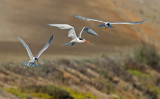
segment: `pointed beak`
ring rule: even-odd
[[[89,41],[85,40],[84,43],[89,43]]]
[[[105,28],[106,29],[107,29],[106,25]]]

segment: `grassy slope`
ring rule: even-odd
[[[79,60],[75,59],[63,59],[51,61],[44,60],[43,62],[41,61],[39,68],[27,68],[22,65],[18,65],[12,62],[6,63],[1,64],[0,73],[1,78],[0,79],[0,88],[5,91],[14,95],[20,98],[24,98],[31,97],[43,99],[55,99],[52,97],[56,97],[59,99],[65,99],[64,97],[68,97],[67,99],[83,99],[87,98],[96,99],[158,99],[160,92],[159,86],[160,72],[153,66],[157,66],[152,63],[152,59],[150,63],[146,63],[146,58],[144,58],[149,56],[143,56],[141,62],[132,58],[127,57],[122,59],[117,57],[112,58],[108,58],[104,55],[96,58],[88,59],[83,59]],[[17,99],[16,97],[11,99]],[[6,96],[6,98],[10,96]],[[154,57],[156,56],[151,56]]]

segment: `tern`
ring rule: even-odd
[[[47,24],[50,26],[58,27],[60,29],[68,29],[68,37],[71,37],[72,39],[70,42],[65,44],[65,45],[69,45],[72,46],[76,44],[77,43],[88,43],[88,41],[84,39],[81,38],[82,32],[84,31],[89,34],[96,36],[99,36],[96,32],[91,29],[87,27],[82,28],[81,32],[80,32],[78,37],[77,37],[74,27],[71,26],[67,24]]]
[[[48,48],[50,44],[53,39],[53,35],[51,36],[49,40],[45,45],[38,53],[35,58],[34,56],[33,58],[33,55],[28,45],[16,34],[17,37],[24,47],[25,47],[30,59],[30,61],[28,62],[24,62],[23,64],[29,67],[37,67],[38,65],[38,59],[43,52]]]
[[[112,24],[131,24],[129,25],[140,24],[145,22],[149,19],[143,20],[145,21],[133,22],[107,22],[95,19],[92,19],[80,16],[75,15],[71,15],[74,17],[78,19],[89,21],[94,21],[103,23],[102,24],[97,26],[100,27],[105,27],[105,29],[110,28],[112,28]]]

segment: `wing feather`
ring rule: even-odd
[[[24,47],[25,47],[30,59],[33,59],[33,55],[28,45],[16,34],[17,37]]]
[[[88,27],[84,27],[81,31],[78,37],[79,38],[81,38],[82,32],[84,31],[89,34],[96,36],[99,36],[97,33],[90,28]]]
[[[145,19],[147,20],[136,22],[112,22],[109,24],[132,24],[130,25],[135,24],[140,24],[145,22],[149,19]]]
[[[100,22],[105,22],[100,20],[88,18],[80,16],[75,15],[71,15],[74,17],[78,19],[89,21],[93,21]]]
[[[42,53],[49,47],[51,42],[52,42],[53,38],[53,35],[52,35],[49,40],[45,45],[38,53],[36,56],[36,58],[39,58]]]
[[[68,37],[71,37],[73,39],[77,38],[74,27],[71,26],[67,24],[47,24],[50,26],[54,26],[59,28],[60,29],[68,29]]]

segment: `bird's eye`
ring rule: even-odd
[[[80,38],[78,39],[82,40],[84,39]]]

